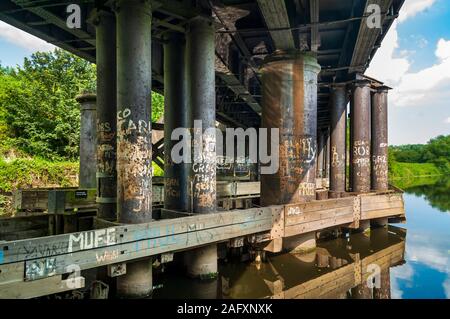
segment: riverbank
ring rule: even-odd
[[[433,163],[412,163],[392,162],[389,166],[389,177],[392,181],[392,179],[398,179],[418,177],[423,177],[440,176],[445,173],[440,169]]]

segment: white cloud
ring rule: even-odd
[[[448,117],[444,122],[448,124],[450,124],[450,117]]]
[[[406,0],[401,10],[399,18],[399,21],[402,22],[410,18],[414,17],[414,16],[430,7],[437,1],[435,0]]]
[[[28,33],[14,27],[0,20],[0,37],[11,43],[27,49],[31,52],[38,51],[49,51],[54,50],[55,46],[32,35]]]
[[[443,40],[445,39],[441,39],[438,41],[437,48],[435,54],[441,61],[443,61],[450,58],[450,40],[448,41]]]
[[[413,62],[409,56],[408,51],[402,50],[400,55],[396,55],[396,49],[399,48],[397,24],[401,23],[430,7],[435,3],[435,0],[407,0],[401,10],[399,22],[395,21],[385,38],[381,47],[375,56],[366,74],[377,78],[393,88],[390,94],[390,103],[396,106],[406,106],[431,105],[430,101],[436,98],[436,88],[450,79],[450,40],[440,39],[436,45],[435,55],[438,60],[434,65],[416,72],[410,72],[410,68]],[[439,87],[442,90],[450,92],[450,87]],[[420,50],[420,43],[417,44]]]

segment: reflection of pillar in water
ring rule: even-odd
[[[151,131],[151,38],[152,10],[151,1],[131,0],[116,0],[115,4],[117,31],[117,147],[117,186],[117,213],[119,222],[132,224],[148,222],[152,220],[152,181],[151,170],[152,154]],[[117,292],[118,296],[129,298],[146,296],[152,293],[152,260],[149,258],[127,263],[127,274],[117,277]]]

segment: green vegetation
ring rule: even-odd
[[[417,196],[422,196],[429,202],[432,207],[437,209],[443,212],[450,212],[450,198],[449,194],[450,188],[450,179],[448,176],[436,179],[433,181],[428,178],[427,179],[417,178],[416,181],[416,185],[407,185],[403,188],[399,186],[400,188],[404,189],[406,193],[413,194]]]

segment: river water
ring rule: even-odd
[[[155,276],[155,289],[153,298],[297,298],[374,298],[378,299],[391,298],[450,298],[450,179],[418,179],[396,182],[397,186],[405,190],[404,194],[407,222],[403,224],[391,225],[387,228],[372,229],[370,233],[360,233],[341,238],[318,242],[318,250],[305,255],[281,254],[266,256],[265,262],[259,263],[249,261],[243,262],[249,254],[244,251],[238,251],[220,262],[218,279],[206,281],[193,280],[185,277],[182,270],[176,267],[176,263]]]

